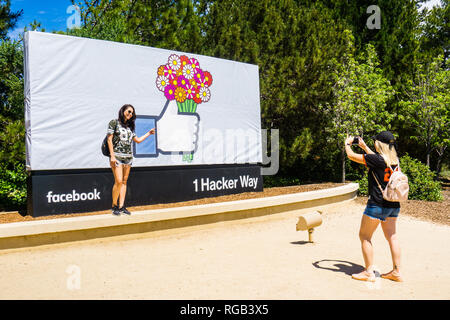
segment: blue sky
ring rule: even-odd
[[[65,31],[67,28],[67,19],[72,15],[66,11],[71,4],[71,0],[11,0],[11,5],[12,11],[18,11],[21,9],[25,10],[15,29],[10,31],[8,35],[13,39],[18,39],[19,34],[23,32],[23,28],[35,20],[41,23],[42,28],[45,28],[45,32],[59,31]],[[438,0],[431,0],[426,3],[426,6],[430,8],[435,5],[441,2]]]
[[[72,5],[70,0],[11,0],[11,8],[13,12],[23,9],[23,13],[15,28],[9,32],[9,36],[14,39],[18,38],[19,33],[23,32],[23,28],[35,20],[41,23],[41,27],[45,29],[46,32],[59,31],[65,31],[67,28],[67,19],[72,15],[67,13],[67,8]]]

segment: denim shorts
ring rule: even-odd
[[[127,165],[131,166],[133,162],[133,158],[125,158],[117,157],[116,155],[116,166],[123,165]]]
[[[367,204],[367,205],[363,213],[364,214],[372,218],[378,219],[384,222],[386,218],[390,217],[394,218],[399,216],[400,208],[394,208],[384,207],[378,206],[374,204]]]

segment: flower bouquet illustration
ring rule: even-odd
[[[156,156],[159,154],[183,154],[183,161],[192,161],[193,155],[197,149],[198,136],[200,117],[197,111],[198,106],[208,102],[211,97],[211,93],[210,88],[214,82],[211,73],[201,69],[199,61],[197,59],[182,55],[171,54],[168,58],[167,63],[158,67],[156,79],[156,87],[163,95],[165,99],[165,104],[161,113],[158,117],[146,116],[137,116],[148,123],[153,117],[156,130],[156,140],[151,152],[135,152],[135,156],[140,157],[145,157]],[[152,125],[147,123],[147,127]]]
[[[158,89],[163,92],[168,101],[176,101],[179,112],[191,113],[195,113],[198,105],[209,101],[211,96],[210,88],[213,82],[212,75],[207,71],[202,70],[198,61],[194,58],[189,59],[186,55],[179,56],[173,53],[168,59],[168,63],[159,67],[157,71],[157,75],[156,84]]]

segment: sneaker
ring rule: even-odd
[[[131,215],[131,211],[130,213],[126,208],[127,207],[123,207],[119,209],[120,213],[122,213],[127,215]]]
[[[112,209],[112,214],[116,216],[120,216],[121,212],[118,207],[117,205],[115,206],[113,206]]]

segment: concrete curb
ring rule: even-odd
[[[359,187],[358,183],[351,183],[336,188],[261,198],[191,206],[133,212],[131,216],[96,215],[92,216],[78,217],[0,224],[0,249],[9,249],[84,240],[130,234],[134,234],[162,230],[207,224],[225,221],[249,218],[293,211],[336,203],[355,198]]]

